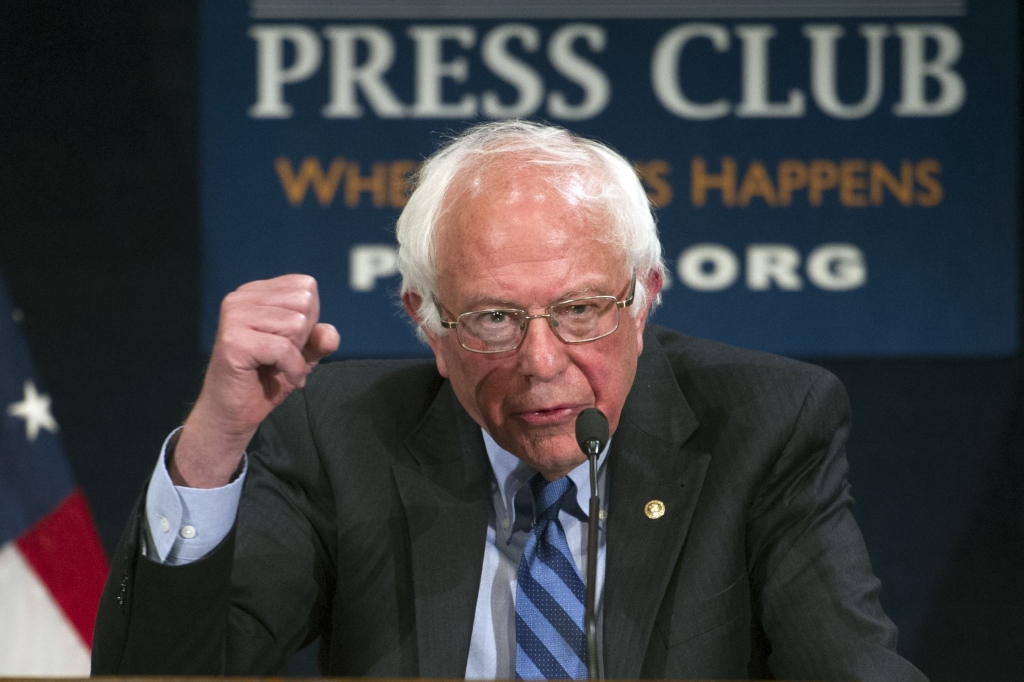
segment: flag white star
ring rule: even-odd
[[[59,427],[51,412],[51,399],[49,395],[38,393],[33,381],[29,379],[24,382],[24,397],[22,401],[10,404],[7,410],[8,415],[20,418],[25,420],[26,438],[33,443],[37,438],[41,428],[56,434]]]

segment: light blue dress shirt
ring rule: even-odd
[[[516,644],[515,601],[519,560],[533,521],[533,497],[527,484],[537,471],[502,448],[483,430],[483,437],[493,473],[492,484],[493,510],[488,523],[481,578],[477,600],[466,673],[466,679],[511,679],[515,677]],[[146,551],[151,559],[173,565],[186,564],[203,557],[220,543],[233,526],[247,469],[244,457],[242,471],[234,481],[221,488],[202,490],[173,485],[166,467],[166,452],[176,432],[165,441],[147,492],[146,517],[149,525]],[[582,577],[586,582],[587,542],[590,491],[589,464],[585,462],[567,474],[576,486],[576,498],[562,505],[559,518],[566,534],[568,545]],[[601,491],[601,517],[599,521],[597,581],[598,651],[602,650],[602,610],[606,559],[607,476],[605,464],[610,441],[598,459],[598,484]]]
[[[169,444],[175,440],[180,428],[169,434],[163,445],[147,491],[146,504],[146,517],[148,524],[147,542],[143,544],[144,551],[152,560],[171,565],[185,564],[198,560],[210,552],[226,537],[234,522],[247,469],[247,459],[243,457],[243,469],[235,480],[223,487],[211,489],[199,489],[174,485],[167,470],[166,455]]]

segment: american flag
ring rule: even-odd
[[[29,351],[20,329],[21,312],[14,308],[0,277],[0,676],[88,676],[93,622],[108,567],[107,560],[81,490],[76,485],[61,446],[59,428],[51,409],[51,399],[41,388],[33,372]]]

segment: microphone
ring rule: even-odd
[[[597,408],[586,408],[579,413],[575,423],[575,431],[577,442],[582,451],[589,457],[599,455],[608,441],[609,435],[609,426],[608,421],[604,414]]]
[[[595,611],[599,513],[600,509],[597,475],[597,458],[609,440],[609,424],[604,414],[596,408],[586,408],[579,413],[575,423],[575,431],[577,442],[580,448],[588,457],[590,473],[591,495],[589,509],[587,571],[585,615],[588,675],[589,679],[599,679],[597,660],[597,628]]]

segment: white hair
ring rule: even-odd
[[[462,188],[452,186],[464,171],[492,168],[498,165],[536,166],[545,170],[552,187],[574,203],[579,203],[609,231],[598,238],[624,250],[628,270],[637,276],[633,315],[644,309],[650,298],[645,286],[647,274],[656,269],[665,277],[661,245],[648,198],[633,167],[625,158],[604,144],[578,136],[562,128],[520,120],[508,120],[477,125],[462,132],[426,159],[415,178],[412,195],[397,221],[398,269],[402,277],[401,293],[414,292],[420,295],[418,334],[423,338],[423,328],[435,334],[444,334],[434,300],[437,295],[436,254],[436,234],[440,223]],[[652,302],[652,307],[660,303],[660,293]]]

